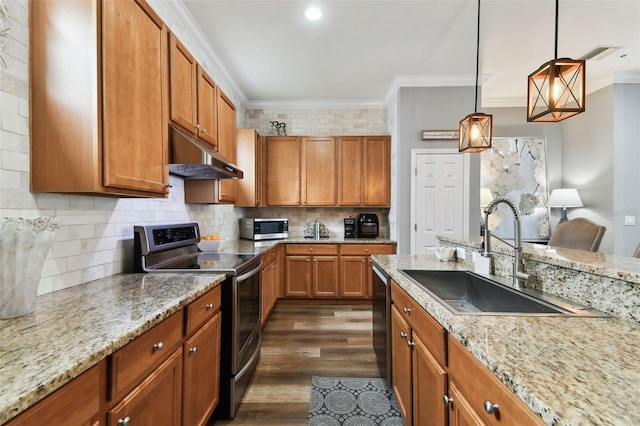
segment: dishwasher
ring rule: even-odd
[[[390,324],[391,295],[390,278],[379,265],[374,262],[372,264],[373,301],[372,322],[373,348],[376,356],[380,377],[384,378],[391,387],[391,355]]]

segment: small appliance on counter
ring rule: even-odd
[[[288,238],[288,219],[284,218],[241,218],[239,225],[239,236],[244,239],[255,240],[284,239]]]
[[[379,229],[379,223],[377,215],[372,213],[366,213],[362,214],[359,214],[356,223],[356,231],[357,237],[362,238],[374,238],[378,237]]]
[[[344,219],[344,238],[356,238],[356,219],[350,216],[350,217]]]

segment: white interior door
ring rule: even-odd
[[[460,236],[468,234],[468,201],[469,196],[466,175],[469,169],[468,156],[451,150],[412,150],[412,166],[414,170],[414,176],[412,182],[412,205],[411,209],[413,228],[411,246],[412,254],[434,254],[430,248],[440,245],[436,235],[456,235]]]

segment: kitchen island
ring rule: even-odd
[[[406,269],[469,270],[463,262],[440,262],[432,256],[378,255],[373,258],[399,286],[443,326],[449,335],[459,341],[510,390],[549,425],[633,425],[640,424],[640,408],[637,403],[640,393],[640,372],[637,366],[637,355],[640,351],[640,325],[636,322],[615,317],[603,318],[588,318],[564,316],[519,316],[463,315],[453,313],[399,270]],[[597,268],[608,269],[601,261]]]

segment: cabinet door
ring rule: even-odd
[[[339,264],[337,256],[313,256],[312,262],[313,272],[312,278],[313,286],[313,295],[320,297],[338,297]]]
[[[443,403],[443,398],[447,393],[447,372],[429,352],[414,330],[412,337],[413,347],[413,417],[414,425],[427,426],[442,426],[447,424],[447,408]]]
[[[219,401],[219,387],[221,323],[221,313],[219,312],[206,323],[191,337],[184,342],[183,401],[183,425],[205,425]]]
[[[243,171],[243,179],[237,181],[237,192],[236,207],[255,207],[260,206],[261,195],[261,187],[263,178],[261,174],[260,151],[261,146],[259,134],[253,129],[236,129],[236,143],[237,159],[236,164],[239,169]]]
[[[217,91],[218,135],[218,150],[220,154],[235,165],[236,159],[236,109],[234,105],[226,95],[218,88]],[[223,179],[219,181],[219,202],[235,203],[237,197],[236,180],[230,179]]]
[[[285,296],[309,297],[311,294],[311,260],[310,256],[286,256],[286,277]]]
[[[367,289],[368,268],[370,267],[368,260],[370,256],[341,256],[341,266],[340,270],[341,274],[340,285],[340,297],[358,297],[360,298],[368,296]]]
[[[103,10],[103,49],[103,178],[105,187],[143,190],[163,195],[167,193],[168,173],[167,84],[167,43],[166,28],[161,20],[146,3],[131,0],[102,2]]]
[[[118,426],[128,418],[132,425],[166,425],[177,426],[181,424],[182,386],[182,349],[180,348],[155,370],[139,385],[135,388],[108,412],[108,426]]]
[[[266,323],[272,307],[274,287],[275,285],[274,281],[275,273],[274,275],[275,262],[270,262],[265,266],[263,266],[262,275],[261,310],[261,327],[263,327]]]
[[[390,206],[390,142],[388,136],[366,136],[363,140],[363,206],[373,206],[386,207]]]
[[[412,380],[411,357],[411,349],[407,343],[411,337],[411,330],[394,306],[392,306],[391,313],[391,335],[392,357],[392,386],[401,412],[407,425],[412,425]]]
[[[266,204],[269,206],[299,206],[301,203],[301,193],[300,188],[301,176],[300,159],[301,153],[300,138],[294,137],[268,137],[266,140],[266,171],[265,169],[267,183],[266,192]]]
[[[449,426],[484,426],[486,425],[478,415],[474,412],[469,403],[462,395],[453,381],[449,385],[449,396],[452,400],[448,407],[449,411]]]
[[[198,85],[197,76],[197,63],[193,57],[177,38],[174,34],[170,34],[170,55],[169,59],[170,69],[170,119],[176,124],[192,135],[197,137],[197,89]]]
[[[361,206],[362,197],[362,137],[350,136],[352,137],[338,137],[338,205],[343,206]]]
[[[217,121],[216,98],[216,86],[214,82],[199,65],[197,67],[197,130],[199,138],[213,146],[217,151]]]
[[[335,206],[337,202],[336,187],[337,174],[336,169],[337,157],[335,139],[332,137],[306,137],[302,139],[301,154],[301,169],[302,177],[301,181],[302,199],[302,204],[310,206]]]

